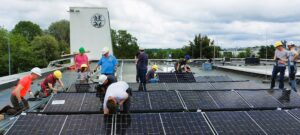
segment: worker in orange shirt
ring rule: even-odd
[[[30,90],[31,82],[37,79],[41,76],[42,76],[41,69],[37,67],[36,67],[32,69],[30,74],[25,76],[19,80],[18,84],[12,92],[11,98],[11,102],[15,109],[19,111],[20,110],[24,110],[30,107],[29,106],[28,102],[23,98],[25,97],[27,92],[30,92],[30,95],[33,96],[33,94]]]

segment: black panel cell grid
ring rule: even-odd
[[[187,83],[166,83],[167,89],[170,90],[189,90],[190,89]]]
[[[238,90],[240,91],[236,91],[254,108],[275,108],[282,107],[282,106],[275,98],[270,95],[264,90],[248,90],[250,91],[242,90]]]
[[[163,135],[164,133],[160,118],[158,113],[156,114],[143,114],[117,115],[115,132],[116,132],[117,135],[151,135]]]
[[[297,117],[299,121],[300,119],[300,110],[298,109],[294,109],[296,110],[289,110],[288,112]]]
[[[66,122],[64,126],[61,134],[64,135],[85,135],[89,134],[90,135],[94,135],[98,134],[100,135],[105,134],[109,134],[110,135],[112,130],[112,121],[113,117],[112,115],[108,116],[104,116],[99,114],[94,114],[90,115],[69,115]],[[51,129],[53,128],[48,128]]]
[[[211,129],[201,113],[162,113],[160,114],[162,119],[164,128],[167,135],[174,135],[178,134],[187,135],[212,135],[213,133]]]
[[[172,83],[177,83],[178,81],[175,73],[157,73],[159,80],[159,82]]]
[[[134,91],[138,91],[139,87],[139,83],[128,83],[129,87]],[[142,87],[143,87],[143,86],[142,85]]]
[[[103,108],[102,102],[101,102],[99,97],[98,96],[97,98],[95,93],[85,93],[84,99],[82,104],[80,108],[80,112],[101,112]]]
[[[280,102],[283,106],[283,107],[288,108],[300,108],[300,97],[296,92],[292,91],[291,92],[289,97],[288,95],[289,99],[290,100],[280,100],[280,98],[282,95],[282,91],[280,90],[275,90],[271,92],[269,91],[270,94]]]
[[[152,91],[154,92],[149,92],[150,99],[151,105],[153,110],[160,111],[183,111],[184,109],[184,108],[176,92],[174,91]]]
[[[269,111],[251,111],[247,112],[264,130],[266,133],[271,135],[278,134],[283,134],[296,135],[300,133],[300,123],[293,117],[285,111],[273,111],[267,110]]]
[[[246,109],[251,107],[235,92],[233,91],[209,91],[209,93],[216,102],[220,108],[221,109]]]
[[[208,118],[216,132],[220,135],[242,135],[240,134],[249,135],[265,135],[265,134],[261,128],[244,112],[205,112]]]
[[[209,82],[209,78],[208,80],[207,76],[199,76],[195,77],[196,82],[201,82],[201,83],[205,82]]]
[[[233,81],[230,77],[226,76],[207,76],[208,80],[211,82],[228,82]]]
[[[215,88],[209,83],[187,83],[187,85],[188,85],[190,90],[215,90]]]
[[[196,82],[196,81],[193,74],[191,73],[177,73],[176,76],[179,83],[185,83],[192,82]]]
[[[78,112],[82,103],[83,97],[84,99],[84,94],[82,93],[59,93],[55,95],[54,95],[52,99],[49,101],[44,110],[44,112]],[[65,100],[65,103],[63,104],[57,104],[55,105],[51,103],[56,100]]]
[[[133,112],[147,112],[151,110],[151,109],[148,93],[146,92],[133,92],[131,99],[130,98],[131,102],[130,111]]]
[[[71,85],[67,92],[76,92],[80,93],[91,92],[95,92],[95,84],[77,84],[75,83]]]
[[[35,135],[37,134],[42,135],[51,134],[55,135],[59,134],[64,122],[66,118],[66,116],[54,115],[47,116],[47,115],[38,116],[36,115],[20,115],[16,122],[12,125],[12,127],[8,130],[7,135]]]
[[[197,109],[204,110],[217,109],[218,107],[218,106],[214,101],[207,91],[180,91],[180,94],[188,110],[192,111],[193,110],[199,110]]]
[[[165,83],[147,83],[146,86],[147,90],[167,90]]]

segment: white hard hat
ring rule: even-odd
[[[139,47],[139,50],[144,50],[144,48],[143,47]]]
[[[109,52],[109,48],[108,47],[104,47],[102,50],[102,54],[105,54]]]
[[[290,42],[288,42],[287,46],[288,44],[288,46],[295,45],[291,40]]]
[[[36,75],[42,76],[42,73],[40,68],[36,67],[32,69],[31,72],[31,73],[38,74]]]
[[[99,78],[99,84],[101,85],[107,80],[107,76],[105,75],[100,75]]]

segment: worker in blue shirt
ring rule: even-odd
[[[97,65],[94,71],[95,73],[100,65],[101,67],[101,72],[99,73],[106,75],[110,75],[114,76],[114,74],[116,70],[118,62],[116,58],[113,55],[109,54],[109,50],[108,47],[104,47],[102,51],[102,56]]]

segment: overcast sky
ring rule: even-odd
[[[124,29],[128,31],[138,38],[138,43],[145,48],[178,48],[188,44],[188,40],[193,40],[195,34],[199,33],[207,35],[215,40],[222,48],[235,47],[243,47],[261,45],[266,43],[270,44],[278,40],[284,40],[293,41],[299,45],[300,35],[300,0],[213,0],[0,0],[0,25],[10,30],[21,20],[29,20],[40,25],[43,29],[47,29],[51,22],[57,21],[61,19],[69,19],[69,14],[67,11],[70,6],[76,6],[107,7],[110,13],[111,25],[112,29]]]

